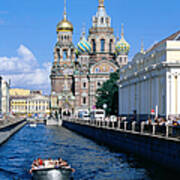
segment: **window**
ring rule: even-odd
[[[83,97],[83,104],[86,104],[86,97]]]
[[[122,63],[122,57],[120,57],[120,63]]]
[[[63,50],[63,58],[64,60],[67,59],[67,50]]]
[[[104,22],[104,18],[102,16],[101,20],[101,24],[105,23]]]
[[[86,82],[83,82],[83,88],[86,88]]]
[[[105,48],[105,40],[103,39],[101,39],[101,52],[104,52]]]
[[[94,39],[92,40],[93,52],[96,52],[96,43]]]
[[[101,82],[97,82],[98,89],[100,86],[101,88]]]
[[[109,43],[109,52],[112,52],[112,46],[113,40],[111,39]]]
[[[73,53],[74,53],[73,49],[71,49],[71,58],[73,58]]]

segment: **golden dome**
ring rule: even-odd
[[[57,30],[58,32],[61,31],[73,31],[73,26],[71,22],[70,22],[65,18],[60,22],[59,22],[57,26]]]

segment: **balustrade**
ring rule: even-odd
[[[81,124],[98,127],[101,128],[110,128],[116,130],[121,130],[131,132],[136,132],[142,134],[147,134],[155,136],[163,136],[167,138],[172,137],[176,138],[180,138],[180,127],[178,126],[162,125],[160,125],[156,124],[158,123],[148,124],[144,122],[139,123],[135,121],[131,122],[133,123],[126,121],[118,121],[114,122],[110,121],[101,121],[93,120],[85,121],[75,118],[74,119],[68,118],[64,118],[65,121]]]

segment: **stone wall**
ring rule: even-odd
[[[66,121],[64,121],[63,126],[82,135],[94,140],[97,142],[104,144],[117,150],[123,151],[127,152],[132,153],[145,159],[148,160],[152,161],[161,165],[167,168],[168,168],[179,171],[180,169],[180,141],[170,138],[150,136],[151,135],[142,134],[134,132],[113,129],[109,129],[92,126],[84,125]]]

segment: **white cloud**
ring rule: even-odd
[[[49,92],[50,86],[50,81],[49,77],[51,64],[50,62],[44,63],[41,67],[38,63],[37,60],[33,54],[28,48],[21,44],[17,51],[17,56],[15,57],[0,57],[0,75],[2,75],[4,79],[8,80],[11,79],[11,86],[13,87],[17,87],[33,89],[40,89],[44,91],[45,92]]]

